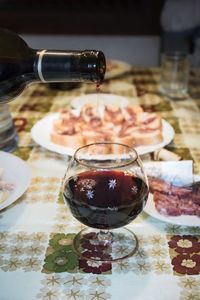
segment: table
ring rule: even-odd
[[[81,299],[94,300],[105,300],[109,299],[118,300],[200,300],[200,227],[192,227],[180,226],[162,222],[149,216],[143,212],[135,221],[127,226],[137,234],[139,240],[139,248],[137,254],[125,260],[113,263],[93,263],[79,259],[73,251],[71,244],[74,236],[83,226],[73,218],[63,201],[61,190],[62,181],[67,165],[68,157],[51,152],[35,144],[31,139],[30,130],[34,123],[50,112],[55,112],[69,104],[72,98],[83,93],[90,93],[95,92],[95,86],[90,84],[82,84],[75,89],[67,91],[58,91],[51,89],[45,84],[36,84],[31,86],[20,96],[14,101],[9,104],[12,115],[19,134],[19,146],[14,153],[26,161],[31,169],[32,173],[31,183],[26,193],[12,205],[0,213],[0,300],[33,300],[37,299],[48,300],[64,299],[75,300]],[[185,159],[194,159],[194,173],[200,173],[200,97],[196,99],[190,97],[183,101],[170,101],[160,96],[153,95],[149,98],[141,97],[142,105],[149,111],[156,111],[175,128],[175,140],[166,148],[180,155]],[[141,96],[145,91],[158,93],[159,69],[133,68],[130,72],[114,79],[108,80],[102,88],[102,92],[110,92],[132,97],[136,94],[132,82]],[[198,88],[193,81],[192,89],[196,92]]]

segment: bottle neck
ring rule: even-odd
[[[45,82],[102,82],[104,78],[105,70],[105,59],[104,54],[100,51],[87,50],[83,51],[58,51],[44,50],[40,50],[36,52],[36,59],[34,65],[34,69],[40,81]]]

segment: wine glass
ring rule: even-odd
[[[142,211],[148,196],[148,187],[147,178],[144,171],[142,163],[136,151],[129,146],[118,143],[105,142],[86,145],[78,149],[70,161],[64,179],[63,192],[64,198],[71,211],[72,215],[79,221],[88,226],[77,234],[74,240],[74,250],[83,258],[100,261],[114,261],[131,256],[136,252],[138,245],[138,241],[136,236],[132,231],[121,226],[129,224]]]

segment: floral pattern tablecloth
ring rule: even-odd
[[[67,91],[56,91],[43,84],[30,86],[25,92],[9,105],[19,136],[19,145],[14,154],[27,161],[32,173],[31,183],[25,194],[13,204],[0,212],[0,300],[33,300],[37,299],[48,300],[64,299],[75,300],[105,300],[109,299],[118,300],[200,300],[200,227],[186,227],[163,222],[153,218],[143,212],[135,221],[127,226],[137,234],[139,241],[139,248],[137,253],[128,259],[113,263],[100,263],[83,260],[75,254],[71,245],[75,234],[84,226],[73,218],[63,201],[61,190],[62,182],[69,158],[47,150],[34,143],[31,138],[30,130],[36,122],[50,112],[55,112],[69,104],[73,97],[85,93],[95,93],[95,85],[81,84],[75,89]],[[190,95],[195,94],[196,98],[190,96],[184,101],[171,101],[157,94],[159,85],[159,69],[151,69],[133,68],[130,72],[117,78],[111,79],[102,86],[102,92],[114,93],[133,98],[136,92],[140,96],[138,101],[148,111],[156,111],[175,128],[175,140],[166,148],[180,155],[187,160],[191,158],[194,162],[194,173],[200,173],[200,100],[198,83],[191,77],[191,84]],[[119,248],[121,252],[126,251],[126,240],[123,248]]]

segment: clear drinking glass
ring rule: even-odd
[[[142,163],[136,151],[128,146],[121,144],[120,143],[96,143],[84,146],[76,151],[70,162],[64,179],[63,192],[64,198],[73,216],[82,223],[88,226],[79,232],[74,239],[74,250],[83,258],[100,261],[113,261],[128,257],[137,251],[138,243],[136,235],[131,231],[123,226],[128,224],[137,217],[146,203],[148,195],[148,187],[147,178],[144,171]]]
[[[187,53],[177,52],[168,52],[162,54],[161,63],[161,70],[160,89],[161,93],[171,98],[178,99],[182,99],[186,97],[187,96],[188,88],[189,72],[190,68],[189,57]]]
[[[15,150],[17,146],[18,138],[18,137],[15,126],[12,119],[11,114],[9,110],[8,104],[0,104],[0,150],[5,151],[11,152]]]

